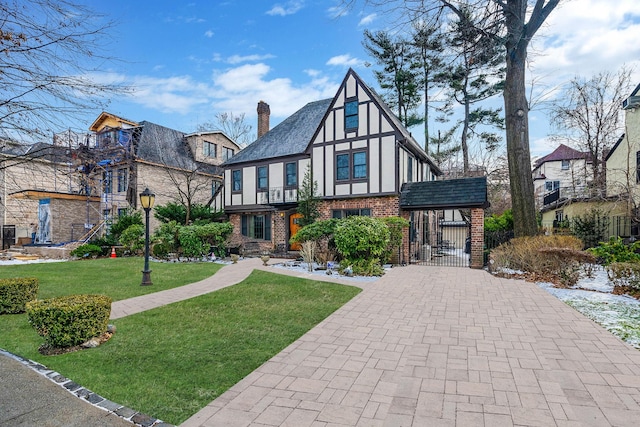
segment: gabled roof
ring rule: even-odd
[[[248,162],[253,162],[266,159],[292,155],[302,155],[307,151],[329,111],[335,103],[340,89],[333,98],[309,103],[224,163],[223,166]],[[442,173],[435,163],[420,146],[382,99],[358,76],[353,69],[349,69],[342,83],[341,88],[345,86],[347,80],[351,74],[356,78],[361,86],[367,93],[380,107],[384,114],[401,135],[406,147],[419,158],[429,163],[436,175],[441,175]]]
[[[138,125],[138,123],[115,115],[111,113],[106,112],[102,112],[89,128],[90,131],[97,132],[101,130],[104,126],[105,122],[110,122],[113,124],[117,124],[121,127],[134,127]],[[126,124],[128,126],[122,126]]]
[[[488,207],[486,177],[475,177],[473,178],[466,178],[434,181],[412,182],[403,184],[401,189],[400,202],[401,208],[409,210],[428,209],[473,208],[479,207],[484,208]]]
[[[303,154],[324,117],[332,99],[326,99],[309,103],[252,143],[224,163],[225,166],[240,163],[257,161],[265,159],[292,155]]]
[[[137,159],[149,162],[187,170],[196,170],[206,173],[217,174],[221,174],[222,170],[219,167],[205,163],[195,161],[193,156],[184,140],[185,133],[146,121],[141,121],[140,126],[141,131],[139,139],[137,143],[136,155]]]
[[[590,156],[588,152],[582,152],[574,149],[563,144],[560,144],[553,152],[537,160],[534,165],[534,169],[546,162],[567,160],[580,159],[585,159],[589,160]]]
[[[386,117],[391,121],[393,125],[401,134],[404,140],[411,152],[429,163],[434,173],[438,176],[444,174],[441,170],[412,136],[395,114],[381,97],[364,82],[354,70],[350,68],[343,82],[342,86],[346,85],[346,81],[350,74],[354,75],[369,96],[375,100],[377,104],[383,111]]]
[[[620,144],[624,139],[625,138],[625,134],[623,133],[618,139],[611,149],[608,152],[605,157],[605,162],[609,159],[616,150]]]

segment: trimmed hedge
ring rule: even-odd
[[[0,279],[0,314],[12,314],[23,313],[26,309],[27,303],[36,299],[39,287],[38,278],[11,278],[7,279]]]
[[[26,307],[28,319],[31,324],[38,334],[44,337],[46,343],[54,347],[63,348],[81,344],[106,332],[110,315],[112,298],[102,295],[70,295],[65,296],[29,302]]]

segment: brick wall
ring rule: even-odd
[[[484,260],[483,249],[484,251],[484,210],[481,208],[473,208],[471,211],[471,250],[470,267],[478,269],[483,268]]]
[[[319,207],[320,215],[320,219],[327,219],[332,218],[332,210],[351,209],[362,209],[366,208],[371,209],[371,217],[378,217],[398,216],[400,211],[399,206],[399,196],[388,196],[386,197],[380,197],[360,198],[333,200],[324,200]]]
[[[88,230],[84,229],[84,223],[95,224],[101,220],[98,209],[100,202],[89,202],[81,200],[51,199],[50,202],[51,224],[51,234],[53,243],[67,242],[78,239],[84,235]]]

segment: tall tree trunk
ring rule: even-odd
[[[525,236],[531,236],[537,234],[537,226],[535,210],[535,203],[529,144],[528,119],[528,103],[526,98],[525,77],[526,43],[517,43],[513,47],[508,46],[507,61],[504,95],[507,151],[513,216],[514,216],[514,233],[516,237]]]

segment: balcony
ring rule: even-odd
[[[257,203],[263,205],[276,205],[297,204],[298,200],[298,188],[276,187],[271,187],[267,190],[258,190],[257,195]]]
[[[559,201],[581,199],[598,199],[603,198],[607,195],[604,189],[594,188],[590,186],[582,185],[584,186],[563,187],[544,193],[538,200],[539,204],[541,201],[541,206],[546,206]]]

